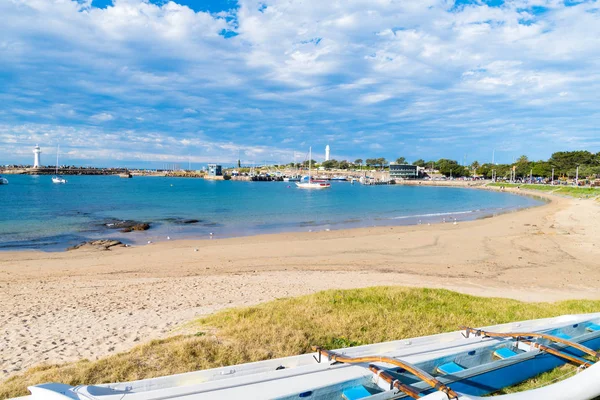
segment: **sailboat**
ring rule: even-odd
[[[307,181],[304,181],[304,177],[301,182],[296,182],[296,187],[303,189],[323,189],[330,188],[331,184],[327,182],[318,180],[313,180],[311,175],[312,161],[312,148],[309,148],[309,167]]]
[[[52,176],[52,182],[55,184],[63,184],[67,183],[67,180],[63,177],[59,175],[58,174],[58,166],[59,150],[59,146],[57,146],[57,157],[55,170],[55,174],[56,175]]]

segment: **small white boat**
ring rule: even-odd
[[[311,180],[312,181],[304,182],[296,182],[296,186],[299,188],[304,189],[326,189],[331,187],[331,184],[327,182]]]
[[[6,185],[10,182],[5,178],[0,176],[0,185]]]
[[[329,179],[332,181],[338,181],[343,182],[348,180],[346,176],[334,176]]]
[[[57,157],[55,170],[55,174],[56,175],[52,176],[52,183],[57,184],[63,184],[67,183],[67,180],[63,177],[60,175],[58,175],[58,166],[59,150],[59,146],[57,146]]]
[[[296,186],[301,189],[326,189],[331,187],[331,184],[328,182],[320,180],[313,180],[311,176],[312,160],[312,148],[309,148],[309,165],[308,176],[301,179],[300,182],[296,182]]]
[[[57,383],[50,383],[29,387],[31,395],[22,399],[34,400],[167,400],[266,399],[289,400],[297,399],[320,400],[340,399],[353,400],[385,400],[415,398],[430,400],[481,400],[481,397],[519,383],[567,363],[579,365],[578,374],[568,379],[539,389],[495,397],[501,400],[590,400],[600,396],[600,364],[593,364],[600,357],[600,313],[573,315],[503,324],[481,328],[468,328],[448,333],[335,350],[316,348],[314,353],[122,383],[75,386]]]

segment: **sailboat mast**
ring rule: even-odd
[[[309,147],[309,184],[311,181],[311,170],[312,166],[311,161],[312,163],[312,147]]]
[[[58,175],[58,166],[59,150],[59,145],[57,145],[57,157],[55,170],[55,174]]]

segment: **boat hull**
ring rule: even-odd
[[[321,182],[298,182],[297,181],[296,186],[301,189],[311,189],[316,190],[323,189],[327,189],[331,187],[331,183]]]
[[[367,399],[380,400],[408,398],[391,389],[389,383],[370,371],[366,362],[353,364],[337,362],[319,354],[317,358],[309,354],[180,374],[131,382],[73,387],[59,386],[66,396],[55,399],[146,400],[178,399],[195,400],[229,398],[243,398],[289,400],[303,398],[314,400],[340,399],[342,391],[357,388],[369,389],[372,395]],[[360,358],[371,354],[404,361],[434,375],[443,384],[460,393],[465,400],[491,393],[516,384],[564,364],[565,360],[513,339],[476,336],[465,337],[462,331],[336,350],[347,357]],[[575,315],[498,325],[484,329],[490,332],[544,332],[551,335],[563,334],[573,338],[574,342],[598,351],[600,346],[600,313],[584,315]],[[431,393],[431,399],[446,399],[433,391],[429,385],[414,376],[383,362],[376,362],[377,366],[395,375],[398,380],[425,394]],[[464,366],[462,370],[441,374],[432,372],[445,362],[453,361]],[[51,387],[31,387],[32,394],[27,400],[48,399],[40,394]],[[555,344],[556,349],[574,356],[582,356],[581,352],[564,344]],[[514,355],[501,359],[491,359],[498,349],[514,349]],[[592,397],[568,397],[573,400],[587,400],[600,395],[600,378]],[[542,397],[546,400],[561,400],[565,397]]]

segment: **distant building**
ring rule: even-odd
[[[390,179],[417,179],[419,175],[418,168],[417,166],[406,164],[401,164],[391,163],[389,167],[390,175]]]
[[[39,168],[40,166],[40,158],[41,150],[39,146],[40,145],[36,145],[33,151],[34,155],[34,162],[33,167],[35,168]]]
[[[328,145],[326,145],[325,152],[325,161],[329,161],[330,159],[330,146]]]
[[[211,176],[222,176],[222,167],[221,165],[213,164],[208,164],[208,175]]]

